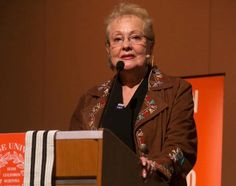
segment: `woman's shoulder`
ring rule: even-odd
[[[103,97],[107,95],[109,91],[111,84],[111,80],[107,80],[103,82],[96,85],[92,87],[87,90],[86,95],[93,96],[101,97],[101,96]]]
[[[158,89],[176,88],[181,87],[189,87],[192,85],[184,79],[180,77],[174,76],[169,75],[162,72],[157,66],[153,67],[150,78],[149,79],[149,83],[151,88]]]

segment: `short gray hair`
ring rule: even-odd
[[[147,38],[154,43],[155,39],[154,31],[153,29],[152,20],[149,15],[146,9],[143,8],[136,4],[128,3],[120,3],[115,7],[111,13],[107,18],[105,21],[106,35],[106,44],[109,44],[109,32],[108,28],[111,22],[115,20],[117,18],[127,15],[132,15],[140,18],[144,23],[144,33]]]

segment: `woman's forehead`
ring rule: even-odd
[[[111,32],[131,32],[135,30],[137,30],[143,32],[144,27],[144,23],[142,19],[136,16],[132,15],[123,15],[113,20],[108,26],[108,31]]]

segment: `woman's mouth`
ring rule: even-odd
[[[136,57],[132,54],[128,54],[126,55],[122,55],[121,58],[123,60],[130,60],[135,58]]]

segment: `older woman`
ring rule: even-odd
[[[154,175],[157,174],[172,185],[186,185],[185,177],[192,168],[196,160],[197,138],[195,124],[193,116],[193,103],[191,86],[188,83],[181,79],[168,76],[162,73],[157,67],[152,64],[152,58],[154,42],[154,34],[151,20],[146,10],[134,4],[123,3],[116,7],[106,21],[106,49],[109,57],[109,61],[112,69],[116,66],[118,61],[123,61],[124,67],[113,79],[91,89],[84,95],[81,98],[77,108],[74,113],[71,122],[71,130],[93,130],[101,127],[110,129],[115,134],[136,153],[140,155],[140,159],[143,166],[142,177],[147,178],[150,174]],[[112,86],[112,94],[110,90]]]

